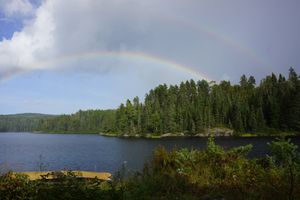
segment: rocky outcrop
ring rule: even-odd
[[[233,136],[234,132],[232,129],[226,128],[213,128],[209,129],[205,129],[203,133],[199,133],[195,135],[201,137],[216,136],[214,137],[223,136],[221,137],[228,136]]]

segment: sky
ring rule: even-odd
[[[138,96],[142,99],[149,90],[160,84],[175,84],[191,79],[213,81],[229,80],[234,84],[238,83],[241,75],[254,76],[258,82],[271,73],[287,75],[291,66],[300,74],[300,11],[300,0],[248,0],[244,1],[234,0],[78,0],[0,0],[0,114],[24,113],[28,112],[56,114],[73,113],[81,109],[112,109],[128,99]]]

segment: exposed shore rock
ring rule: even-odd
[[[207,129],[203,132],[205,133],[199,133],[194,136],[202,137],[215,136],[215,137],[222,136],[222,137],[229,136],[233,136],[234,132],[232,129],[226,128],[210,128],[212,129]]]
[[[204,132],[195,134],[196,135],[189,135],[182,133],[167,133],[160,135],[148,134],[144,135],[134,134],[136,135],[131,135],[126,133],[121,135],[117,135],[104,133],[99,133],[100,135],[105,136],[117,137],[132,138],[143,138],[141,137],[148,138],[156,138],[175,137],[206,137],[210,136],[219,137],[227,137],[232,136],[234,135],[234,131],[232,129],[226,128],[212,128],[210,129],[205,129]]]
[[[161,137],[178,137],[187,136],[183,134],[185,133],[175,133],[177,134],[170,133],[166,133],[160,136]]]

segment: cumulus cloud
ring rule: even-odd
[[[51,13],[51,3],[48,3],[49,5],[41,7],[35,11],[37,17],[30,21],[24,27],[21,32],[15,32],[11,39],[5,39],[0,42],[0,77],[5,78],[16,73],[28,70],[32,70],[34,68],[33,64],[38,61],[39,55],[46,52],[51,53],[53,38],[52,31],[54,30],[53,26],[53,22]]]
[[[31,15],[34,13],[34,7],[30,2],[29,0],[0,0],[0,8],[3,12],[6,17],[22,17],[26,16]]]

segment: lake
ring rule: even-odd
[[[128,170],[141,170],[145,162],[150,159],[154,149],[160,145],[170,149],[174,147],[182,147],[202,149],[206,147],[207,138],[174,138],[152,139],[128,139],[124,138],[108,137],[92,134],[53,134],[21,133],[0,133],[0,170],[5,171],[10,169],[17,171],[38,171],[39,169],[46,170],[60,170],[64,169],[71,170],[78,170],[101,171],[114,172],[120,168],[126,160]],[[264,156],[269,153],[267,143],[275,138],[267,137],[235,138],[236,137],[220,137],[216,139],[216,143],[226,148],[250,144],[253,144],[253,149],[249,156],[254,157]],[[300,144],[300,137],[295,137],[291,140],[299,146]]]

